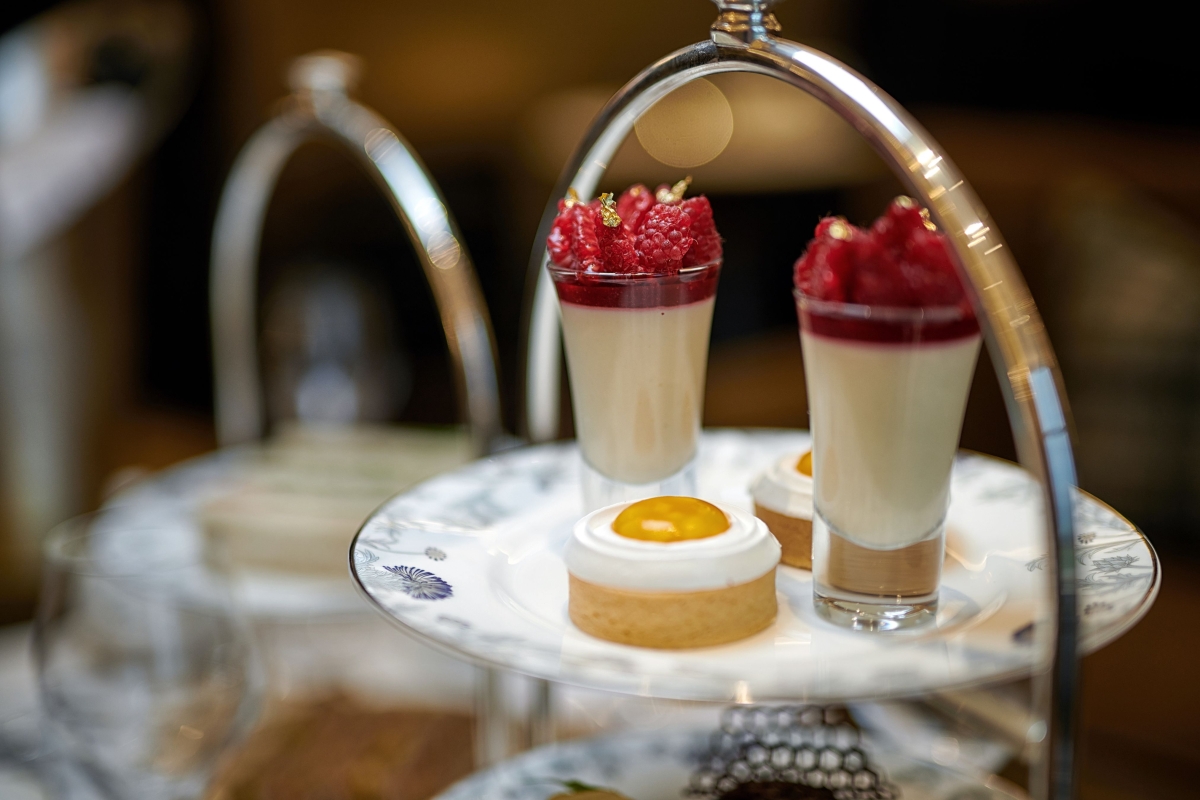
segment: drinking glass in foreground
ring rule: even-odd
[[[141,527],[118,520],[119,511],[104,511],[65,523],[50,534],[46,543],[42,594],[36,622],[35,647],[40,688],[51,749],[103,794],[115,798],[178,800],[201,797],[225,748],[242,733],[256,709],[257,673],[247,634],[233,612],[228,583],[222,574],[205,562],[196,539],[178,535],[179,528],[152,524]]]

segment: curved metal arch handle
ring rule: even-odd
[[[1078,636],[1072,493],[1076,478],[1061,378],[1044,327],[1019,270],[982,204],[938,144],[898,103],[865,78],[823,53],[776,36],[778,28],[766,2],[717,2],[721,12],[709,40],[675,52],[634,77],[602,110],[565,168],[553,197],[562,197],[572,187],[581,196],[592,196],[612,158],[640,115],[673,90],[698,77],[723,72],[752,72],[782,80],[815,96],[849,122],[893,168],[914,197],[919,198],[950,238],[1000,380],[1021,463],[1042,482],[1057,583],[1052,625],[1039,625],[1039,640],[1049,645],[1050,627],[1054,630],[1050,693],[1043,703],[1049,725],[1050,759],[1040,780],[1046,797],[1073,798]],[[561,347],[558,306],[546,268],[545,241],[557,209],[552,199],[543,217],[531,259],[529,276],[536,286],[529,318],[525,386],[527,431],[534,441],[551,439],[557,434]]]
[[[256,343],[256,283],[262,227],[271,195],[285,163],[302,144],[321,138],[344,145],[378,184],[407,231],[433,293],[455,371],[460,405],[478,453],[488,453],[501,432],[498,383],[491,323],[472,263],[455,223],[431,177],[409,145],[381,116],[348,98],[347,87],[354,64],[347,55],[322,53],[300,58],[292,68],[293,91],[283,112],[260,128],[240,151],[221,195],[213,234],[210,294],[218,442],[224,446],[262,437],[265,417]]]

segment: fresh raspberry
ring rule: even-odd
[[[871,227],[872,236],[882,245],[890,250],[902,249],[906,241],[915,233],[926,229],[927,213],[910,198],[901,195],[895,199]]]
[[[683,266],[687,267],[709,264],[721,258],[723,253],[722,243],[716,229],[711,206],[707,198],[702,195],[681,201],[680,207],[691,219],[690,234],[695,241],[684,257]]]
[[[558,204],[558,212],[547,240],[547,245],[551,260],[555,265],[565,268],[573,267],[574,261],[571,255],[571,231],[574,225],[571,209],[566,200],[559,199]]]
[[[690,235],[691,217],[679,207],[656,203],[650,210],[641,224],[634,241],[642,272],[657,274],[676,274],[681,266],[685,255],[694,242]]]
[[[863,235],[864,231],[850,223],[842,216],[830,216],[820,219],[815,229],[814,238],[819,239],[849,240]]]
[[[966,295],[952,260],[945,237],[936,232],[923,229],[913,233],[906,243],[900,262],[900,266],[907,281],[923,305],[957,305],[966,301]]]
[[[716,235],[695,237],[694,243],[691,248],[684,256],[683,267],[703,266],[720,260],[723,255],[723,247],[720,237]]]
[[[626,230],[631,236],[636,234],[646,214],[655,202],[654,194],[645,186],[641,184],[635,184],[622,193],[616,202],[616,212],[619,216]]]
[[[606,194],[601,197],[600,216],[596,231],[605,271],[615,273],[637,273],[640,264],[633,240],[626,230],[610,194]]]
[[[701,195],[681,201],[680,208],[692,218],[691,233],[694,237],[716,235],[716,231],[711,204],[705,196]]]
[[[796,265],[795,284],[804,293],[819,299],[874,305],[909,307],[955,305],[965,303],[965,293],[957,274],[946,238],[934,229],[925,212],[908,198],[898,198],[867,232],[856,228],[839,218],[825,218],[818,224],[813,241]]]
[[[900,264],[891,251],[882,245],[872,232],[868,232],[854,241],[854,267],[847,295],[856,303],[867,305],[881,305],[910,307],[921,305],[917,295],[909,284]]]
[[[822,300],[844,302],[848,300],[848,284],[855,262],[855,240],[865,236],[864,232],[839,217],[826,217],[818,223],[815,236],[802,256],[796,261],[794,278],[795,284],[804,294]]]
[[[913,233],[904,243],[903,248],[899,254],[905,262],[926,266],[929,270],[951,275],[957,274],[945,237],[935,231],[921,229]]]
[[[603,271],[596,232],[599,210],[599,200],[586,204],[582,203],[572,189],[568,197],[557,202],[559,211],[547,240],[547,246],[552,263],[561,267],[594,272]]]
[[[598,211],[589,204],[577,204],[568,209],[572,214],[570,231],[570,253],[576,270],[587,272],[603,272],[604,268],[596,230],[599,224]]]
[[[580,273],[627,273],[674,274],[686,262],[689,266],[709,264],[722,256],[722,244],[714,223],[711,206],[703,196],[683,200],[683,196],[691,182],[690,176],[672,186],[664,185],[658,188],[667,202],[660,202],[646,186],[639,184],[629,187],[615,203],[610,193],[584,204],[573,192],[558,204],[558,212],[546,242],[551,261],[558,266],[575,269]]]

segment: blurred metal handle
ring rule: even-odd
[[[643,71],[614,96],[595,120],[561,176],[553,198],[564,197],[571,187],[581,196],[592,196],[616,151],[642,113],[673,90],[698,77],[723,72],[751,72],[780,79],[811,94],[842,116],[870,143],[949,236],[982,326],[1004,396],[1020,460],[1043,484],[1057,586],[1046,623],[1037,627],[1051,681],[1041,706],[1050,729],[1049,757],[1036,781],[1043,797],[1066,799],[1074,796],[1074,753],[1078,668],[1078,634],[1072,493],[1076,478],[1060,375],[1042,323],[1019,270],[984,207],[940,147],[898,103],[859,74],[821,52],[777,37],[778,25],[770,12],[771,1],[717,2],[720,13],[709,40],[678,51]],[[546,267],[548,258],[544,244],[557,210],[553,199],[544,214],[532,254],[529,278],[536,285],[528,327],[525,396],[528,434],[535,442],[555,437],[559,422],[560,340],[557,304]]]
[[[345,146],[377,182],[409,234],[434,297],[456,374],[459,400],[478,454],[489,452],[501,432],[499,395],[491,324],[473,266],[456,224],[426,169],[405,141],[378,114],[348,98],[348,86],[352,81],[356,61],[348,55],[322,52],[296,60],[291,71],[292,93],[283,112],[257,131],[239,154],[224,188],[217,213],[213,239],[210,296],[214,356],[217,433],[221,446],[260,438],[264,434],[265,414],[257,347],[257,277],[261,234],[267,207],[282,168],[299,146],[315,139],[333,140]]]

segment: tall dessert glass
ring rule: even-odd
[[[41,597],[35,628],[35,650],[48,745],[66,762],[58,778],[68,784],[86,782],[86,797],[169,799],[201,798],[224,752],[244,733],[258,708],[259,673],[247,632],[237,614],[225,574],[208,563],[197,541],[172,533],[169,523],[137,524],[118,511],[108,510],[67,521],[47,535]]]
[[[711,321],[721,261],[680,269],[675,275],[583,273],[550,265],[550,271],[559,297],[577,437],[583,458],[584,501],[588,511],[616,503],[661,495],[694,495],[696,491],[694,465],[700,427]]]
[[[814,466],[813,569],[815,607],[823,617],[846,627],[869,630],[892,630],[922,624],[936,615],[951,471],[980,342],[979,328],[970,310],[963,305],[939,307],[887,307],[817,300],[795,291],[810,408]]]

